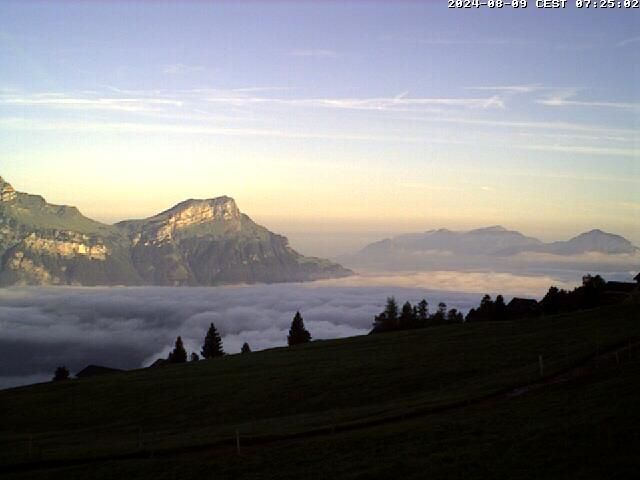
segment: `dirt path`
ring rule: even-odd
[[[412,410],[373,419],[327,426],[294,434],[268,435],[241,438],[242,449],[252,449],[349,432],[373,428],[378,426],[402,422],[407,420],[436,414],[453,413],[469,407],[493,404],[529,394],[543,388],[568,382],[584,376],[604,365],[621,364],[631,351],[640,350],[640,341],[633,339],[612,346],[600,352],[593,354],[571,367],[542,378],[538,381],[514,387],[507,388],[484,396],[433,407],[416,408]],[[125,454],[105,456],[92,458],[53,460],[5,466],[0,466],[0,473],[22,473],[39,470],[97,464],[112,461],[155,458],[165,458],[198,453],[231,451],[235,453],[236,439],[232,438],[201,445],[189,446],[159,450],[142,450]]]

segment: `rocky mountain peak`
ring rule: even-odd
[[[4,202],[8,202],[14,200],[17,196],[16,192],[12,185],[7,182],[0,176],[0,201]]]
[[[241,213],[234,199],[227,196],[216,197],[216,198],[200,200],[198,199],[191,199],[183,202],[170,209],[170,217],[176,218],[176,220],[180,220],[192,223],[199,223],[218,220],[228,221],[240,218]]]
[[[486,227],[473,230],[469,233],[502,233],[509,232],[507,229],[502,226],[498,225],[493,225],[495,226]]]

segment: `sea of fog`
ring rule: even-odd
[[[206,329],[212,321],[220,329],[226,353],[237,353],[245,340],[255,350],[286,345],[286,337],[291,320],[296,311],[300,311],[314,339],[325,339],[368,334],[374,315],[381,311],[387,297],[393,295],[400,302],[427,299],[433,308],[441,301],[464,312],[478,304],[483,293],[503,293],[507,300],[512,296],[541,297],[551,284],[567,288],[577,283],[579,276],[573,281],[563,281],[547,276],[523,276],[501,273],[430,272],[359,276],[311,283],[213,287],[209,288],[129,287],[97,288],[63,287],[0,288],[0,388],[4,388],[49,380],[58,364],[67,366],[73,375],[89,364],[131,369],[147,366],[158,358],[166,357],[178,335],[182,336],[188,352],[199,352]]]

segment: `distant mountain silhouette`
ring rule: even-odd
[[[440,251],[477,255],[499,255],[516,249],[523,250],[530,248],[540,247],[544,244],[538,239],[525,236],[519,232],[508,230],[500,226],[493,226],[464,232],[458,232],[445,229],[431,230],[423,233],[407,234],[384,240],[366,246],[361,252],[366,255],[375,254],[383,254],[396,251],[417,252]]]
[[[360,253],[365,255],[376,254],[384,254],[397,251],[414,252],[449,252],[454,254],[499,256],[512,255],[523,252],[539,252],[560,255],[573,255],[591,252],[607,254],[632,254],[638,251],[637,247],[623,237],[598,230],[593,230],[579,235],[569,240],[550,243],[545,243],[538,239],[526,236],[519,232],[505,229],[501,225],[467,231],[453,231],[445,229],[431,230],[423,233],[407,234],[373,243],[362,249]]]
[[[468,231],[455,231],[444,229],[402,235],[372,243],[353,255],[345,255],[338,258],[341,263],[357,269],[380,271],[435,270],[466,270],[544,273],[559,270],[604,271],[627,271],[640,265],[640,250],[628,240],[620,236],[599,230],[591,230],[568,240],[546,243],[536,238],[499,226],[492,226]]]
[[[632,254],[637,252],[638,248],[633,245],[630,241],[621,236],[605,232],[599,229],[595,229],[588,232],[583,233],[567,241],[554,242],[545,246],[544,252],[560,255],[573,255],[591,252],[610,254]]]

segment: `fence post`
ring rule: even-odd
[[[541,355],[539,355],[539,365],[540,377],[543,377],[544,375],[544,371],[543,356]]]

